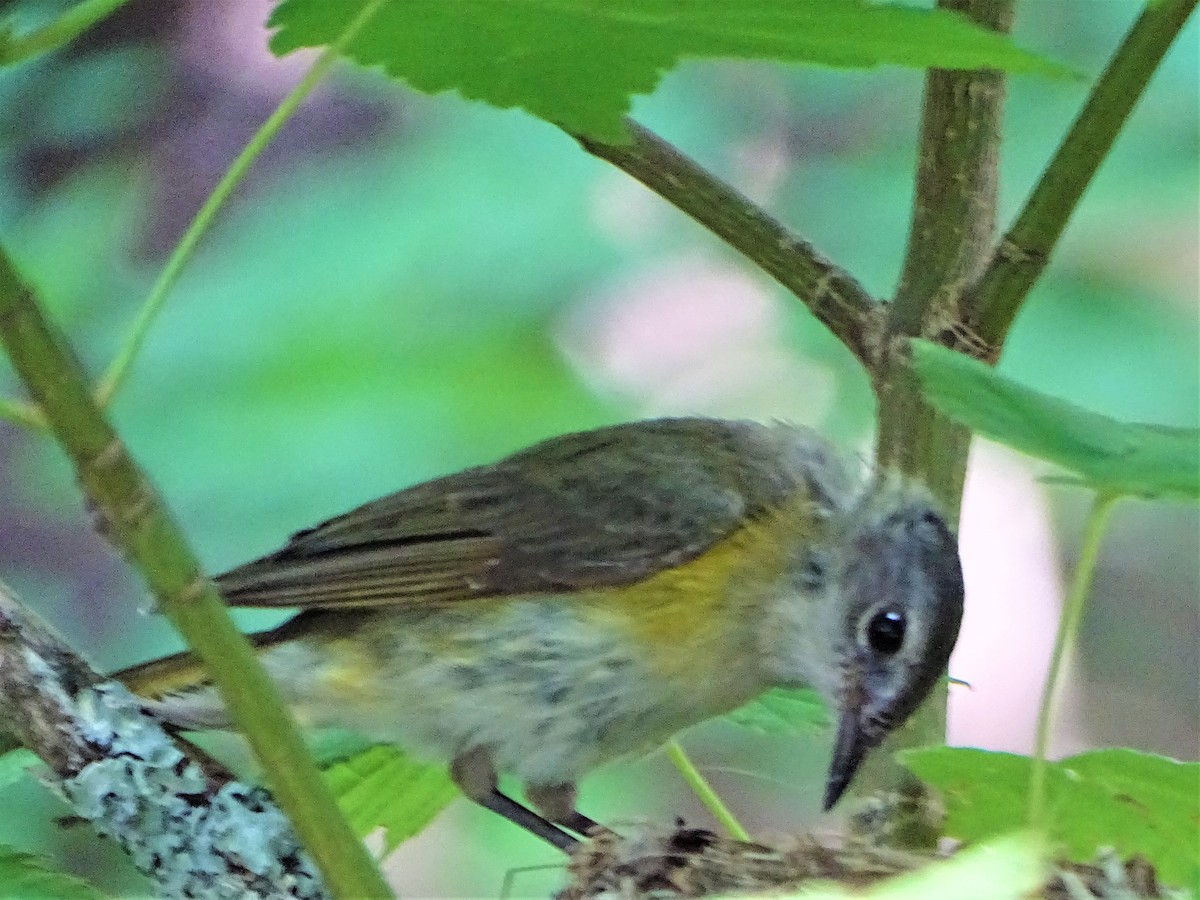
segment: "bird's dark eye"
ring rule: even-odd
[[[894,609],[889,609],[878,612],[872,617],[867,626],[866,635],[870,647],[878,653],[889,656],[897,652],[902,646],[905,634],[906,624],[904,613]]]

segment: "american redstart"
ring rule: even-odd
[[[915,710],[945,671],[963,612],[963,583],[955,539],[922,486],[882,473],[860,486],[828,443],[808,428],[682,417],[631,423],[553,438],[499,461],[410,487],[294,535],[282,549],[215,578],[229,605],[243,607],[298,607],[302,611],[280,627],[254,636],[265,664],[304,725],[340,727],[450,761],[452,776],[467,796],[565,850],[596,824],[575,809],[576,780],[605,761],[655,748],[681,729],[732,709],[775,685],[818,688],[838,711],[839,723],[825,796],[827,810],[840,798],[868,751]],[[119,673],[139,693],[163,697],[150,707],[175,726],[198,729],[230,727],[219,697],[191,656],[182,654]],[[497,771],[519,775],[538,814],[497,790]]]

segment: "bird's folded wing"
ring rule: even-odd
[[[783,441],[819,441],[810,433],[774,426],[695,419],[667,419],[557,437],[489,466],[472,469],[409,488],[296,534],[282,550],[219,576],[217,582],[229,603],[243,606],[366,607],[572,591],[593,586],[630,583],[694,558],[750,519],[802,488],[813,494],[816,478],[786,459]]]

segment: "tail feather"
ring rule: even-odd
[[[145,697],[152,698],[189,691],[206,685],[212,680],[209,670],[190,650],[143,663],[112,673],[110,677],[121,682],[133,692]],[[310,632],[320,617],[317,610],[300,614],[272,629],[245,635],[258,650],[302,637]]]
[[[133,692],[142,696],[152,698],[197,688],[207,683],[211,679],[208,670],[192,652],[187,651],[147,662],[113,673],[111,677],[121,682]]]
[[[222,730],[231,727],[229,717],[218,693],[207,685],[210,680],[208,670],[192,652],[184,652],[150,661],[112,674],[112,678],[120,681],[128,688],[143,699],[142,704],[147,712],[174,728],[191,731]]]

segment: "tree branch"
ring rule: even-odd
[[[913,212],[905,262],[889,318],[890,358],[875,386],[880,403],[877,455],[879,463],[922,477],[950,515],[955,516],[961,497],[969,435],[966,430],[937,416],[924,401],[907,367],[907,338],[924,336],[976,356],[991,356],[962,326],[961,294],[983,268],[994,234],[1001,118],[1005,92],[1003,75],[995,71],[933,70],[926,75]],[[942,0],[938,7],[966,14],[980,25],[1005,33],[1011,28],[1014,0]]]
[[[847,272],[823,257],[812,245],[799,238],[751,201],[644,127],[632,121],[626,121],[633,140],[627,145],[606,144],[580,135],[572,135],[587,152],[614,165],[654,191],[763,269],[804,303],[865,366],[870,367],[882,330],[882,306]]]
[[[103,681],[0,583],[0,723],[40,757],[54,774],[46,783],[101,833],[116,840],[142,872],[156,882],[158,896],[324,898],[321,878],[286,819],[263,789],[236,782],[228,772],[187,756],[120,683]]]
[[[80,365],[59,331],[47,319],[32,292],[21,281],[6,255],[0,250],[0,337],[16,370],[72,462],[87,497],[93,503],[105,534],[140,570],[161,607],[209,669],[234,722],[248,738],[278,798],[335,894],[346,897],[392,896],[376,867],[337,809],[270,679],[258,664],[250,644],[234,624],[217,591],[202,572],[185,539],[152,486],[97,407]]]
[[[880,361],[874,385],[879,405],[876,457],[880,468],[894,468],[926,483],[951,523],[958,521],[971,434],[964,427],[938,414],[928,405],[908,364],[909,339],[921,335],[976,356],[990,356],[962,325],[961,294],[982,269],[994,235],[1001,119],[1005,92],[1004,76],[998,71],[931,70],[926,75],[912,219],[906,255],[895,299],[889,307],[887,348]],[[867,762],[864,782],[893,799],[890,823],[896,843],[909,846],[932,845],[942,826],[926,787],[884,753]],[[945,742],[947,695],[936,691],[889,745],[896,748]],[[962,13],[978,24],[1005,33],[1011,28],[1014,0],[939,0],[938,7]]]
[[[905,259],[890,317],[891,333],[907,336],[931,336],[928,331],[953,324],[959,319],[958,301],[963,289],[980,274],[994,235],[1001,119],[1005,90],[1004,76],[998,71],[967,71],[931,69],[926,77],[912,217]],[[1003,33],[1011,30],[1012,0],[943,0],[940,8],[966,13],[979,24]]]
[[[1040,275],[1068,221],[1164,55],[1197,5],[1197,0],[1162,0],[1147,5],[1096,83],[1088,99],[1009,232],[1003,238],[966,300],[966,314],[980,338],[990,347],[1000,347],[1024,299]]]

